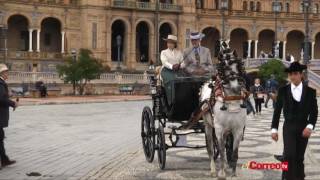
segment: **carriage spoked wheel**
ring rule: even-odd
[[[160,169],[164,170],[163,169],[165,168],[166,160],[166,148],[167,150],[165,140],[164,128],[161,126],[160,126],[157,131],[157,137],[158,153],[158,161]]]
[[[141,126],[141,135],[143,148],[145,156],[147,161],[151,163],[153,161],[155,152],[155,132],[154,119],[150,107],[146,106],[146,108],[145,106],[142,113]]]

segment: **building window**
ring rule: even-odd
[[[247,1],[244,1],[243,4],[243,10],[246,11],[248,10],[248,6]]]
[[[97,47],[97,23],[92,23],[92,49],[96,49]]]
[[[215,9],[219,9],[219,0],[215,0]]]
[[[290,4],[288,3],[286,3],[286,8],[285,10],[288,14],[290,11]]]
[[[261,3],[259,2],[257,2],[256,6],[256,10],[257,12],[261,11]]]
[[[250,11],[254,11],[255,9],[255,5],[253,1],[250,1]]]

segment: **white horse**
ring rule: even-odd
[[[226,179],[225,166],[225,148],[227,136],[233,136],[233,146],[231,159],[229,163],[232,169],[232,176],[236,176],[236,168],[238,157],[238,150],[240,142],[243,136],[243,128],[244,130],[247,115],[246,110],[241,99],[234,98],[243,96],[242,91],[243,86],[240,74],[241,69],[239,63],[242,60],[237,60],[231,57],[236,57],[236,54],[232,52],[226,56],[220,57],[220,65],[224,66],[220,70],[219,74],[223,77],[221,87],[223,87],[223,96],[226,98],[231,96],[234,100],[227,101],[222,97],[214,97],[213,87],[214,83],[213,81],[205,83],[200,90],[200,102],[208,101],[212,98],[215,98],[215,103],[213,107],[211,107],[210,103],[204,103],[201,109],[210,109],[202,116],[205,123],[205,131],[207,143],[207,148],[210,160],[211,173],[214,177],[217,175],[219,179]],[[221,159],[215,163],[216,151],[215,152],[216,144]],[[218,167],[218,174],[216,174],[216,163]]]

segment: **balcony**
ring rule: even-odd
[[[160,3],[160,11],[176,12],[182,12],[182,6],[177,5],[173,4],[164,3]]]
[[[79,1],[77,0],[8,0],[5,2],[12,3],[28,4],[32,5],[37,4],[41,5],[56,6],[77,6]]]
[[[115,0],[112,2],[112,6],[113,8],[132,9],[141,10],[152,11],[156,11],[156,5],[155,3],[145,2],[127,1],[125,0]],[[160,3],[159,6],[159,11],[168,12],[182,12],[182,6],[173,4],[164,3]]]
[[[253,17],[258,18],[264,18],[271,19],[275,18],[275,13],[273,12],[263,11],[259,12],[253,11],[233,10],[227,10],[226,12],[225,10],[225,15],[231,17],[238,17],[249,18]],[[277,14],[277,17],[281,19],[304,20],[304,15],[303,13],[299,13],[291,12],[289,13],[285,12],[281,12]],[[204,16],[220,16],[221,14],[221,10],[217,9],[199,9],[198,8],[197,13]],[[315,20],[319,20],[320,16],[320,14],[316,14],[310,13],[309,16],[309,18]]]
[[[61,60],[59,61],[63,60],[66,55],[67,54],[64,54],[56,52],[37,52],[19,51],[8,51],[7,54],[7,59],[10,60]],[[1,52],[0,58],[4,58],[4,52]]]

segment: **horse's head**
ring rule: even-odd
[[[243,64],[242,60],[238,58],[236,51],[232,51],[230,50],[232,49],[228,48],[220,51],[218,59],[219,59],[219,62],[217,66],[218,72],[218,74],[221,80],[226,93],[229,95],[238,95],[241,93],[241,89],[244,87],[243,72],[244,74]]]

